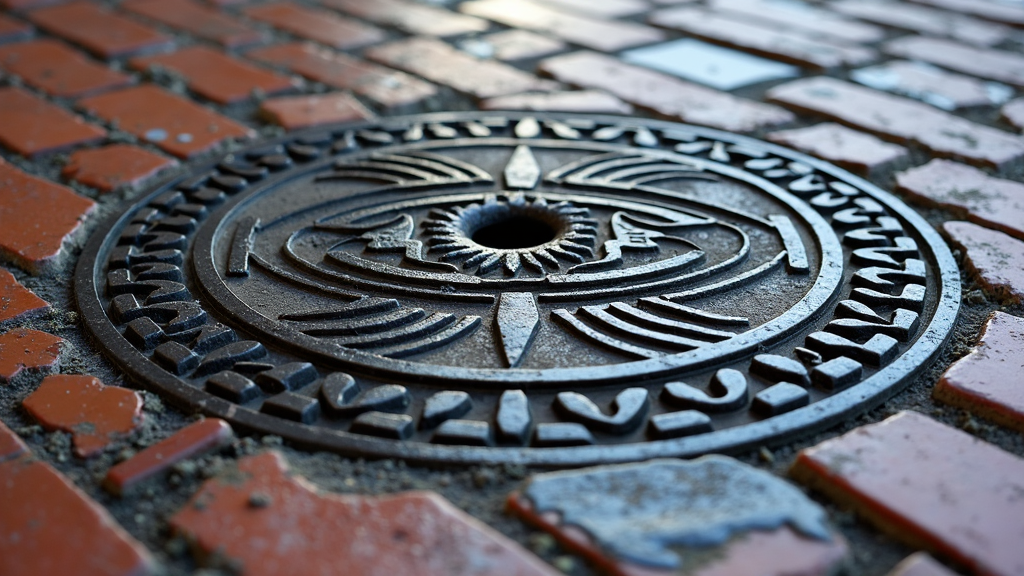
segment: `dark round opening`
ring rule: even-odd
[[[478,244],[495,249],[524,249],[542,245],[555,239],[556,231],[549,224],[541,220],[525,216],[513,215],[491,223],[480,228],[473,233],[472,240]]]

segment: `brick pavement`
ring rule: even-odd
[[[508,493],[526,494],[552,480],[504,470],[428,471],[402,477],[405,464],[333,461],[330,474],[311,465],[301,470],[343,497],[321,495],[298,475],[286,476],[286,458],[306,467],[311,457],[293,449],[253,456],[276,441],[231,435],[214,422],[191,424],[186,415],[125,388],[82,341],[66,284],[83,237],[147,183],[221,156],[253,137],[348,120],[441,109],[520,109],[637,114],[744,132],[806,152],[857,172],[919,207],[955,250],[965,274],[964,337],[950,344],[932,373],[894,401],[917,411],[883,421],[884,408],[845,428],[771,452],[766,448],[739,457],[776,473],[770,490],[793,490],[783,471],[793,462],[793,478],[814,487],[813,499],[849,506],[868,522],[828,509],[836,539],[816,539],[790,525],[718,542],[710,557],[683,546],[681,558],[697,558],[694,574],[824,574],[844,560],[851,574],[1023,574],[1019,509],[1023,453],[1020,362],[1024,282],[1024,5],[1008,0],[832,0],[806,4],[768,0],[291,0],[126,0],[120,1],[0,0],[0,259],[0,432],[0,574],[149,574],[156,563],[176,575],[207,565],[251,573],[278,573],[290,557],[263,549],[260,537],[284,546],[301,533],[308,541],[296,550],[310,574],[330,570],[337,558],[318,539],[359,506],[380,515],[371,535],[342,553],[353,563],[390,555],[395,571],[414,564],[426,573],[459,573],[466,557],[526,573],[679,573],[676,564],[654,568],[623,554],[628,548],[564,523],[519,495],[509,505],[541,531],[499,512]],[[440,522],[451,532],[391,533],[403,513],[419,522]],[[752,68],[727,79],[708,70],[710,56]],[[222,533],[204,522],[211,512],[227,525],[252,517],[246,532]],[[608,517],[633,539],[652,537],[634,518]],[[127,491],[176,493],[163,509]],[[445,552],[393,554],[411,538]],[[595,488],[616,471],[601,467],[580,477]],[[656,478],[642,503],[656,510],[661,504]],[[223,381],[227,394],[244,394],[251,381]],[[274,504],[289,498],[310,509],[306,516]],[[115,505],[99,487],[106,476],[108,489],[129,494]],[[791,551],[752,563],[773,546]],[[435,495],[404,491],[414,488],[443,492],[456,506]],[[644,476],[644,466],[625,466],[620,473]],[[156,353],[174,368],[175,349]],[[403,492],[398,496],[364,497],[366,492]],[[725,520],[741,513],[725,506]]]

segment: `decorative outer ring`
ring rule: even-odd
[[[117,240],[104,232],[122,227],[131,214],[117,215],[104,222],[84,247],[75,271],[75,301],[87,329],[119,368],[145,389],[158,393],[179,407],[199,409],[206,415],[223,418],[242,431],[279,435],[302,447],[335,451],[355,457],[400,458],[416,462],[455,464],[522,464],[549,467],[568,467],[644,460],[662,457],[690,457],[712,452],[736,453],[767,442],[782,443],[814,429],[829,427],[854,414],[871,409],[897,393],[924,366],[934,360],[948,338],[958,315],[961,296],[960,273],[951,253],[938,233],[920,216],[895,197],[863,179],[830,164],[767,142],[708,128],[644,119],[642,125],[663,130],[686,130],[704,138],[757,148],[807,165],[857,187],[885,205],[903,224],[911,226],[924,242],[919,247],[938,268],[938,295],[932,319],[909,349],[876,374],[843,391],[783,416],[696,436],[642,443],[549,448],[449,446],[386,440],[298,424],[241,407],[192,386],[158,367],[123,338],[107,317],[100,300],[96,278],[102,262],[97,259]],[[440,113],[417,116],[417,122],[434,123],[465,121],[494,115],[485,113]],[[585,118],[599,123],[620,124],[637,123],[635,118],[613,116],[549,114],[552,119]],[[146,198],[167,190],[188,176],[179,176],[160,182]],[[382,121],[341,125],[337,128],[371,128]],[[506,113],[511,120],[537,115],[525,113]],[[387,124],[403,122],[403,117],[384,119]],[[265,144],[295,140],[295,134]],[[195,170],[213,169],[214,162]]]

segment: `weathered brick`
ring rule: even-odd
[[[662,41],[665,37],[663,32],[647,26],[630,22],[605,20],[557,9],[527,0],[475,0],[462,3],[458,8],[463,12],[489,19],[514,28],[522,28],[548,33],[565,40],[597,50],[612,52],[634,46]]]
[[[168,47],[174,43],[172,38],[91,2],[78,1],[67,4],[44,8],[30,12],[28,16],[32,22],[49,32],[67,39],[102,57],[107,58],[126,55],[146,50],[153,50]]]
[[[372,118],[373,113],[348,94],[336,93],[332,94],[285,97],[263,101],[260,108],[260,114],[268,120],[289,130],[293,130],[317,125]]]
[[[1012,576],[1024,573],[1024,557],[1019,552],[1024,533],[1024,460],[960,431],[913,412],[903,412],[878,424],[868,425],[800,452],[791,473],[801,481],[821,491],[844,506],[850,507],[896,538],[917,547],[926,548],[965,566],[972,572],[996,576]]]
[[[778,2],[770,0],[709,0],[708,6],[716,11],[725,12],[748,19],[761,22],[785,30],[792,30],[813,38],[829,39],[852,44],[877,42],[885,37],[885,32],[879,27],[854,20],[827,10],[813,7],[809,4]],[[827,4],[830,9],[834,4]]]
[[[1011,101],[1001,108],[1001,112],[1003,119],[1012,124],[1019,129],[1024,129],[1024,98],[1019,98]]]
[[[660,44],[627,51],[619,55],[625,62],[642,66],[663,72],[719,90],[727,91],[757,83],[802,76],[802,72],[798,67],[690,38],[685,38]]]
[[[911,0],[918,3],[925,4],[957,12],[967,13],[991,20],[1008,23],[1017,26],[1024,26],[1024,8],[1006,3],[972,0]]]
[[[12,431],[0,420],[0,463],[16,457],[28,451],[28,448],[18,435]]]
[[[0,322],[19,319],[48,310],[50,306],[46,301],[35,295],[32,291],[25,287],[6,269],[0,268]]]
[[[613,95],[595,90],[573,91],[513,95],[489,99],[481,102],[480,107],[486,110],[523,110],[546,111],[559,111],[589,113],[601,113],[630,114],[634,108]]]
[[[174,28],[180,29],[199,37],[219,44],[226,47],[235,47],[259,43],[264,39],[263,33],[225,13],[193,0],[128,0],[120,5],[126,10]]]
[[[979,337],[978,343],[967,356],[954,363],[943,375],[933,392],[935,399],[963,408],[1008,427],[1024,432],[1024,387],[1020,382],[1020,376],[1024,371],[1024,319],[997,310],[987,321]],[[1017,268],[1018,282],[1024,281],[1024,272]],[[1024,265],[1024,250],[1020,258]],[[1024,282],[1019,287],[1024,294]]]
[[[650,7],[642,0],[546,0],[546,2],[560,8],[602,18],[618,18],[638,14],[646,11]]]
[[[58,337],[41,331],[26,329],[16,329],[0,334],[0,383],[8,383],[17,378],[24,372],[35,373],[47,373],[57,369],[59,363],[62,345],[64,341]]]
[[[0,160],[0,187],[4,191],[0,198],[0,257],[36,274],[56,261],[61,254],[64,243],[80,226],[81,222],[95,207],[95,202],[78,195],[68,188],[37,177],[31,176]]]
[[[965,270],[975,282],[1002,302],[1018,304],[1024,300],[1024,242],[998,231],[985,228],[969,222],[952,221],[942,224],[942,230],[949,239],[951,244],[963,253]]]
[[[535,90],[548,90],[557,87],[555,83],[537,78],[532,75],[498,62],[480,60],[455,49],[441,41],[427,38],[412,38],[372,48],[366,52],[367,58],[416,74],[479,98],[484,98]]]
[[[769,140],[788,146],[829,161],[863,175],[877,174],[908,158],[908,152],[904,147],[882,141],[876,137],[833,123],[823,123],[809,127],[771,133],[767,136]]]
[[[188,158],[206,151],[227,139],[250,137],[254,135],[252,130],[197,104],[152,85],[144,85],[81,100],[78,106],[111,122],[117,122],[120,128],[148,141],[179,158]]]
[[[830,9],[876,23],[934,36],[941,36],[980,46],[989,46],[997,44],[1010,36],[1012,30],[1005,26],[983,21],[964,15],[928,7],[873,0],[842,0],[828,4]]]
[[[101,128],[88,124],[81,118],[43,100],[20,88],[3,86],[0,90],[0,143],[20,154],[27,156],[32,156],[98,140],[106,136],[106,131]]]
[[[0,46],[0,68],[12,74],[18,75],[28,84],[56,97],[77,97],[130,84],[133,80],[129,76],[110,69],[85,57],[84,55],[60,42],[50,39],[40,39],[31,41],[4,45]]]
[[[844,66],[854,66],[864,64],[875,59],[877,55],[873,49],[837,43],[807,36],[794,30],[779,30],[777,26],[769,24],[757,24],[701,9],[684,6],[657,11],[648,18],[650,22],[657,25],[680,30],[699,37],[790,62],[822,69]]]
[[[936,159],[926,165],[912,169],[897,175],[896,182],[898,191],[919,203],[946,208],[976,223],[1001,230],[1024,240],[1024,184],[1009,180],[995,178],[977,169],[954,162]]]
[[[68,163],[62,171],[62,175],[85,185],[107,192],[122,187],[135,187],[165,168],[178,165],[174,160],[129,144],[115,144],[106,147],[76,151],[70,155]]]
[[[453,12],[442,8],[404,0],[374,0],[370,2],[363,0],[321,0],[325,6],[341,10],[357,18],[368,20],[381,25],[397,28],[410,34],[442,37],[487,31],[489,25],[486,21],[478,18]]]
[[[26,23],[20,21],[0,13],[0,41],[9,41],[18,39],[31,35],[32,27]]]
[[[255,93],[274,94],[295,88],[297,83],[290,78],[254,66],[250,64],[228,56],[221,52],[204,46],[193,46],[173,53],[133,58],[129,63],[134,69],[145,70],[153,66],[158,66],[174,72],[183,77],[189,89],[203,97],[222,104],[234,103],[251,98]]]
[[[436,94],[436,87],[410,75],[356,59],[308,44],[290,43],[261,48],[248,52],[247,57],[272,65],[284,67],[293,72],[336,88],[349,89],[386,107],[393,107],[415,103]]]
[[[500,60],[507,61],[541,57],[566,50],[568,46],[562,41],[525,30],[514,29],[482,36],[473,40],[489,47],[493,57]]]
[[[823,115],[847,124],[898,140],[914,142],[939,155],[963,159],[973,163],[998,168],[1002,168],[1020,160],[1024,153],[1024,138],[965,120],[921,103],[869,89],[828,77],[817,77],[788,83],[769,90],[767,98],[799,110]]]
[[[1012,88],[949,72],[925,63],[896,60],[880,65],[856,70],[850,73],[850,78],[861,84],[877,89],[895,93],[922,101],[944,110],[954,110],[965,107],[999,104],[1012,95]]]
[[[248,16],[268,23],[277,28],[284,30],[301,37],[316,41],[335,48],[348,49],[364,46],[382,41],[386,36],[382,30],[354,20],[340,17],[330,11],[308,8],[288,2],[252,6],[244,11]]]
[[[1024,56],[1013,52],[964,45],[951,40],[913,36],[909,36],[888,42],[883,47],[885,52],[892,55],[910,59],[923,61],[968,74],[1024,87]]]
[[[624,63],[615,58],[592,52],[582,51],[541,61],[540,69],[561,81],[581,87],[603,90],[637,106],[651,110],[661,115],[693,123],[734,131],[749,131],[793,121],[793,115],[778,107],[735,97],[729,94],[686,82],[664,74]]]

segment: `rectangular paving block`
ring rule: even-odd
[[[948,239],[951,246],[962,253],[963,261],[963,268],[978,285],[1001,302],[1011,304],[1020,304],[1024,298],[1024,243],[1006,234],[968,222],[950,221],[942,224],[941,230]]]
[[[343,17],[325,10],[309,8],[290,2],[257,5],[246,9],[244,13],[251,18],[265,22],[275,27],[301,37],[316,41],[335,48],[348,49],[374,44],[386,38],[386,34],[376,27]]]
[[[40,39],[31,41],[0,45],[0,69],[20,77],[28,84],[43,91],[52,96],[63,97],[78,97],[105,90],[130,84],[134,81],[130,76],[111,69],[88,58],[81,52],[53,39]]]
[[[383,26],[394,27],[410,34],[442,37],[482,32],[488,29],[489,23],[482,19],[450,11],[443,8],[406,0],[374,0],[369,2],[365,0],[322,0],[323,5],[343,11],[354,17],[367,20]]]
[[[856,82],[869,87],[905,96],[925,102],[940,109],[950,111],[966,107],[995,105],[1005,103],[1013,94],[1013,89],[1008,86],[946,71],[935,66],[921,62],[895,60],[883,64],[851,71],[850,78]]]
[[[754,83],[801,76],[801,71],[797,67],[692,39],[683,39],[628,51],[620,55],[624,61],[664,72],[721,90],[731,90]]]
[[[967,74],[1011,84],[1019,87],[1024,86],[1024,56],[1015,52],[970,46],[950,40],[915,36],[907,36],[886,43],[882,49],[891,55],[909,59],[923,61]]]
[[[199,37],[230,48],[258,43],[264,39],[264,34],[241,20],[226,13],[212,8],[205,4],[192,0],[128,0],[120,5],[125,10],[173,28],[180,29]]]
[[[91,2],[80,1],[41,9],[30,12],[28,16],[32,22],[49,32],[71,41],[104,58],[108,58],[126,55],[146,50],[156,50],[173,45],[173,38]]]
[[[324,124],[366,119],[374,117],[373,113],[347,93],[332,93],[321,95],[307,95],[278,98],[266,100],[261,104],[259,112],[264,118],[289,130],[297,129]]]
[[[782,2],[775,0],[709,0],[707,5],[714,10],[775,26],[785,30],[794,30],[806,35],[851,44],[869,43],[879,41],[885,37],[885,31],[877,26],[856,20],[827,9],[813,7],[810,3]],[[832,8],[831,2],[827,7]]]
[[[821,123],[814,126],[770,133],[766,137],[772,141],[808,153],[864,175],[881,172],[895,164],[908,159],[908,151],[904,147],[883,141],[872,135],[857,131],[835,123]]]
[[[21,88],[13,87],[1,87],[0,92],[0,144],[24,156],[31,156],[65,149],[75,145],[93,142],[105,137],[106,133],[104,129],[87,123],[80,117],[42,99]]]
[[[152,66],[159,66],[176,73],[183,77],[189,89],[201,96],[220,104],[228,104],[250,99],[256,94],[270,95],[296,88],[297,84],[293,79],[255,66],[249,63],[231,57],[217,50],[202,46],[193,46],[173,53],[132,58],[129,63],[133,68],[143,71]]]
[[[1018,26],[1024,26],[1024,7],[1001,2],[970,0],[911,0],[917,3],[924,4],[956,12],[972,14],[987,19],[1006,23]]]
[[[990,46],[999,43],[1011,35],[1012,29],[1006,26],[984,21],[957,13],[929,7],[875,0],[843,0],[829,3],[829,8],[845,14],[880,24],[932,36],[940,36],[980,46]]]
[[[1018,576],[1024,572],[1024,555],[1019,554],[1024,532],[1024,460],[959,430],[947,426],[915,412],[902,412],[880,423],[864,426],[800,452],[790,473],[799,480],[824,493],[842,505],[851,507],[880,528],[911,546],[922,547],[950,558],[976,572],[994,576]]]

